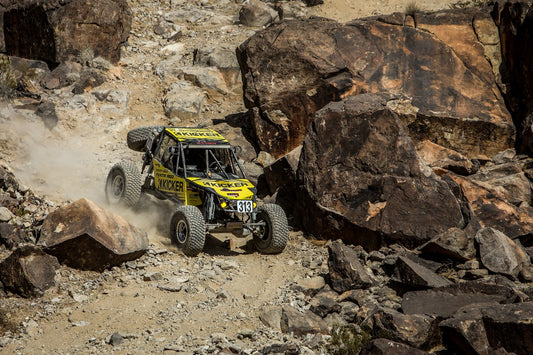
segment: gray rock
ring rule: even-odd
[[[361,349],[360,355],[422,355],[429,353],[411,346],[383,338],[373,339],[373,340]]]
[[[0,207],[0,222],[9,222],[14,216],[12,212],[6,207]]]
[[[367,288],[371,286],[373,282],[369,275],[359,260],[356,252],[351,248],[342,244],[340,241],[334,241],[328,248],[329,257],[328,262],[331,284],[332,288],[339,293],[354,289]]]
[[[228,93],[229,91],[224,78],[221,72],[217,68],[213,67],[190,66],[188,67],[181,67],[177,72],[178,76],[180,79],[189,81],[198,87],[216,91],[222,93]]]
[[[35,113],[41,118],[45,126],[49,129],[53,128],[58,124],[58,119],[54,102],[44,101],[39,104]]]
[[[399,256],[395,264],[393,279],[398,282],[410,287],[421,288],[419,287],[430,288],[452,285],[452,282],[435,273],[421,264],[414,261],[410,258],[403,256]]]
[[[201,111],[206,97],[205,93],[199,88],[186,81],[179,81],[174,83],[165,90],[165,95],[163,99],[163,105],[166,116],[170,118],[176,118],[185,119],[197,117]]]
[[[283,307],[281,318],[281,332],[288,333],[298,336],[302,336],[308,334],[313,334],[317,333],[328,334],[328,326],[322,319],[322,318],[310,311],[306,311],[302,313],[292,307]]]
[[[379,337],[385,334],[388,339],[407,344],[414,347],[422,349],[430,349],[435,345],[440,344],[440,337],[434,324],[436,320],[432,317],[420,314],[410,315],[406,315],[390,309],[383,308],[379,308],[360,326],[365,327],[370,326],[373,337]]]
[[[339,313],[342,309],[341,305],[337,302],[338,294],[333,291],[321,291],[311,299],[309,303],[311,311],[316,314],[323,318],[327,315],[331,313]]]
[[[279,19],[279,13],[266,4],[260,1],[256,0],[246,0],[241,8],[239,12],[239,20],[243,25],[253,27],[260,27],[265,26]]]
[[[491,227],[479,230],[476,235],[475,239],[479,246],[479,253],[482,264],[490,271],[516,278],[520,272],[524,264],[528,263],[528,258],[526,253],[515,243],[511,239],[501,232]]]
[[[475,257],[476,252],[474,244],[474,238],[470,237],[465,231],[457,228],[452,228],[445,232],[442,233],[420,247],[422,254],[440,259],[450,259],[458,261],[466,261]]]
[[[273,329],[277,330],[281,330],[282,307],[268,307],[262,309],[259,315],[260,320],[267,326]]]

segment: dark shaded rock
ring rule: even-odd
[[[533,153],[533,133],[531,125],[531,114],[533,110],[533,69],[531,59],[533,55],[533,47],[524,44],[533,42],[533,10],[531,4],[527,2],[511,1],[499,1],[495,3],[492,15],[498,28],[501,41],[502,64],[500,68],[502,75],[504,94],[517,126],[517,147],[520,152]]]
[[[421,142],[416,145],[416,149],[421,158],[431,167],[434,168],[438,167],[441,168],[446,169],[461,175],[470,175],[475,173],[479,168],[479,164],[475,164],[465,156],[453,150],[443,147],[428,140]]]
[[[322,291],[315,295],[309,302],[311,311],[316,314],[323,318],[328,314],[333,313],[340,313],[342,306],[337,302],[338,294],[333,291]]]
[[[55,257],[47,254],[37,247],[29,244],[18,248],[8,257],[0,263],[0,277],[5,289],[25,297],[37,297],[42,296],[44,292],[55,284],[54,280],[56,271],[59,267],[59,263]]]
[[[276,192],[281,187],[287,185],[287,191],[291,191],[294,192],[296,187],[296,173],[298,166],[299,159],[301,154],[302,147],[300,146],[290,152],[264,168],[264,173],[271,193]]]
[[[60,64],[53,70],[45,75],[41,81],[41,83],[45,88],[50,89],[56,89],[64,87],[69,85],[79,79],[82,71],[82,66],[78,63],[70,61],[67,61]]]
[[[479,252],[481,261],[486,268],[493,272],[516,278],[522,269],[523,265],[529,264],[529,256],[516,243],[501,232],[493,228],[485,228],[478,231],[475,237],[475,239],[479,246]]]
[[[329,255],[328,259],[329,275],[332,289],[340,293],[354,289],[364,289],[370,287],[373,282],[369,275],[359,260],[357,253],[351,248],[342,244],[340,241],[334,241],[328,248]]]
[[[303,336],[307,334],[317,334],[315,333],[328,334],[328,329],[327,324],[322,319],[322,318],[310,311],[306,311],[302,313],[291,307],[283,307],[281,318],[281,330],[285,333],[291,333],[297,336]]]
[[[21,229],[14,226],[14,225],[7,223],[0,223],[0,244],[5,245],[9,250],[21,244],[27,243],[31,241]]]
[[[452,228],[447,231],[439,235],[420,247],[420,250],[424,256],[432,257],[438,260],[450,259],[457,261],[466,261],[475,257],[476,251],[474,244],[474,238],[468,235],[466,231],[456,228]]]
[[[8,54],[27,58],[43,60],[49,63],[57,64],[64,61],[71,60],[82,52],[90,49],[97,56],[102,57],[112,62],[117,62],[120,57],[120,45],[127,40],[131,26],[131,12],[126,0],[98,0],[89,2],[80,0],[66,0],[61,2],[55,1],[33,1],[21,2],[7,10],[4,14],[4,33],[6,50]]]
[[[110,337],[108,343],[113,346],[117,346],[121,344],[124,340],[123,336],[119,333],[113,333]]]
[[[0,188],[5,191],[14,190],[12,191],[17,191],[19,187],[19,185],[14,175],[9,167],[5,165],[1,164],[0,165]]]
[[[94,70],[85,70],[81,75],[79,80],[75,84],[72,90],[73,94],[82,94],[90,90],[103,84],[106,80],[105,76]]]
[[[113,214],[102,209],[92,202],[86,199],[81,199],[73,203],[64,206],[49,214],[44,221],[41,229],[41,233],[38,243],[49,253],[56,256],[60,262],[72,267],[87,270],[102,271],[107,268],[118,265],[125,261],[133,260],[143,255],[148,248],[148,240],[146,233],[126,222],[122,217]]]
[[[385,17],[355,20],[344,25],[333,21],[317,18],[283,21],[258,32],[238,47],[237,54],[242,74],[245,106],[252,112],[260,149],[277,157],[282,156],[302,143],[313,114],[330,102],[361,93],[404,93],[407,98],[399,99],[412,108],[413,115],[406,117],[404,122],[414,142],[429,140],[471,158],[489,157],[514,145],[514,125],[494,80],[493,67],[476,32],[485,26],[478,26],[480,21],[489,28],[490,18],[486,13],[460,10],[425,15],[427,26],[423,29],[409,27]],[[434,36],[432,29],[440,33]]]
[[[360,355],[423,355],[428,353],[422,350],[412,347],[411,346],[383,338],[377,338],[379,339],[374,339],[363,348],[361,350]]]
[[[324,3],[324,1],[322,0],[303,0],[303,1],[306,5],[310,7],[312,6],[316,6]]]
[[[411,259],[400,255],[397,259],[392,277],[395,281],[412,288],[432,288],[445,286],[453,284],[452,282],[437,274],[425,267],[419,263],[417,263]]]
[[[43,102],[38,105],[36,112],[35,112],[37,116],[41,117],[44,124],[48,129],[52,129],[57,125],[58,119],[57,114],[55,108],[55,104],[52,102]]]
[[[435,318],[425,315],[418,314],[414,315],[406,315],[390,309],[378,308],[367,321],[362,323],[362,329],[371,326],[371,333],[374,338],[384,338],[409,345],[421,349],[430,349],[441,342],[440,336]]]
[[[521,296],[516,293],[513,289],[507,286],[474,281],[470,281],[443,287],[436,288],[431,290],[415,291],[404,293],[402,301],[402,311],[406,314],[423,314],[447,318],[451,317],[455,312],[461,308],[472,304],[483,303],[512,303],[521,300]]]
[[[258,0],[246,0],[243,4],[239,12],[239,22],[246,26],[254,27],[258,27],[265,26],[279,19],[278,12],[263,2]]]
[[[467,207],[471,212],[473,217],[480,228],[485,228],[490,227],[499,230],[512,239],[533,235],[533,208],[526,205],[516,206],[506,201],[505,196],[497,189],[493,188],[486,184],[474,181],[468,179],[452,173],[449,173],[443,178],[450,183],[455,184]]]
[[[506,351],[517,354],[530,354],[533,350],[533,302],[514,304],[482,304],[465,307],[461,309],[451,318],[442,322],[439,326],[443,333],[443,342],[448,349],[458,351],[464,354],[492,354],[496,350],[502,348]]]
[[[419,245],[452,227],[463,227],[464,221],[460,206],[446,183],[436,176],[419,157],[398,116],[386,106],[386,98],[379,95],[362,94],[339,102],[331,103],[316,113],[304,143],[298,169],[298,183],[302,190],[297,201],[297,210],[300,214],[295,217],[306,232],[321,238],[338,238],[339,234],[348,243],[360,244],[370,249],[378,249],[383,242],[392,243],[397,242],[410,247]]]

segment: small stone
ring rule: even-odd
[[[0,222],[8,222],[13,218],[15,217],[8,208],[4,207],[0,207]]]
[[[113,346],[116,346],[121,344],[124,340],[124,339],[122,335],[118,333],[115,333],[110,336],[108,343],[109,344]]]

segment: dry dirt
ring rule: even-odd
[[[150,253],[138,260],[102,273],[82,272],[62,267],[57,287],[48,291],[42,299],[25,301],[14,297],[7,299],[0,311],[4,328],[13,329],[13,333],[0,339],[0,352],[29,354],[42,353],[161,353],[166,350],[208,352],[227,337],[234,348],[250,353],[272,342],[287,342],[294,338],[263,325],[258,316],[262,307],[286,304],[302,308],[306,306],[303,294],[294,287],[302,279],[327,273],[325,248],[312,244],[299,233],[292,231],[287,249],[281,255],[267,256],[256,253],[244,240],[231,238],[235,246],[230,250],[224,242],[229,236],[221,235],[208,239],[205,252],[194,258],[185,257],[170,242],[166,233],[167,216],[165,206],[156,206],[146,212],[116,211],[147,231],[152,245]],[[0,121],[0,155],[15,171],[17,177],[39,195],[60,204],[85,196],[103,205],[103,184],[109,167],[122,158],[140,159],[125,146],[125,135],[129,129],[139,126],[170,123],[164,115],[161,103],[163,90],[169,83],[155,76],[152,69],[160,60],[157,49],[167,43],[153,33],[153,27],[164,13],[170,10],[168,1],[130,0],[134,16],[130,50],[126,50],[120,66],[113,69],[117,75],[102,87],[129,91],[127,111],[119,112],[104,110],[99,102],[93,101],[82,110],[74,109],[67,103],[73,99],[66,91],[55,91],[50,97],[57,105],[59,125],[52,131],[45,130],[39,119],[25,113],[21,101],[0,108],[8,120]],[[199,46],[238,45],[258,29],[234,25],[221,27],[209,21],[183,24],[184,45],[183,65],[192,65],[192,51]],[[353,0],[325,0],[324,4],[308,9],[308,14],[331,18],[344,22],[354,18],[405,10],[410,0],[357,1]],[[210,120],[245,111],[240,92],[232,94],[210,96],[207,105],[208,109],[200,118],[177,123],[182,125],[211,124]],[[224,15],[236,18],[240,2],[203,0],[193,2],[173,1],[174,6],[185,4],[212,11],[214,16]],[[451,1],[432,0],[419,5],[420,10],[434,10],[448,8]],[[114,332],[120,333],[125,340],[115,347],[106,343]]]

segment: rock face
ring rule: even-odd
[[[120,57],[120,45],[125,42],[129,34],[131,26],[131,13],[126,0],[97,0],[89,2],[80,0],[63,0],[61,1],[25,1],[10,7],[4,14],[4,33],[6,50],[9,55],[42,60],[54,65],[74,58],[83,51],[92,50],[95,56],[99,56],[116,63]]]
[[[517,125],[517,146],[522,152],[533,153],[533,136],[531,115],[533,111],[533,75],[531,59],[533,55],[533,48],[524,44],[533,41],[533,9],[530,3],[514,1],[496,2],[492,13],[494,20],[498,27],[501,40],[503,81],[506,98]]]
[[[122,262],[135,259],[143,254],[148,248],[148,239],[144,232],[129,224],[125,220],[102,209],[92,202],[86,199],[82,199],[60,208],[47,216],[43,223],[38,244],[43,247],[51,254],[56,256],[60,262],[72,267],[88,270],[101,271],[112,266],[118,265]]]
[[[317,112],[303,146],[298,171],[299,184],[303,189],[297,211],[306,211],[298,217],[304,229],[315,236],[334,238],[340,236],[344,241],[376,248],[384,240],[389,242],[398,240],[407,245],[418,245],[453,227],[463,227],[465,222],[459,205],[446,183],[436,176],[419,157],[398,116],[386,106],[386,100],[382,96],[366,94],[347,98],[340,102],[330,104]]]
[[[514,126],[494,79],[492,67],[484,55],[484,47],[474,29],[489,27],[483,34],[497,32],[487,16],[476,12],[447,12],[430,15],[422,22],[427,23],[423,30],[406,26],[394,17],[356,20],[344,25],[324,19],[290,20],[274,24],[253,36],[237,48],[237,55],[242,73],[245,105],[253,113],[255,130],[259,139],[259,148],[279,157],[302,143],[313,114],[329,102],[362,93],[385,93],[399,97],[398,108],[410,114],[401,117],[415,142],[428,140],[461,153],[470,158],[492,156],[514,144]]]
[[[24,297],[36,297],[40,296],[49,288],[54,285],[55,272],[59,267],[59,263],[55,257],[47,254],[37,247],[29,244],[16,249],[10,256],[0,263],[0,279],[6,289],[11,291]]]

